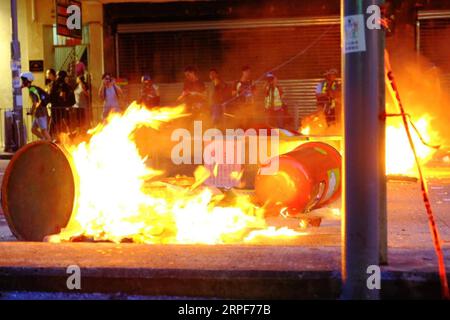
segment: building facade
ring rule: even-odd
[[[209,68],[217,68],[226,81],[238,80],[242,65],[251,65],[255,81],[267,71],[282,65],[275,72],[286,89],[287,99],[291,113],[298,119],[315,110],[314,86],[326,69],[333,68],[340,70],[340,0],[318,0],[309,2],[290,0],[164,1],[150,1],[138,0],[130,1],[110,0],[82,1],[83,41],[77,42],[56,35],[55,0],[17,0],[22,60],[22,70],[29,70],[29,61],[42,60],[45,68],[69,69],[77,59],[85,61],[92,85],[94,107],[101,105],[96,96],[103,72],[109,72],[125,80],[128,102],[136,98],[140,76],[147,72],[160,84],[163,104],[171,104],[181,91],[184,67],[191,64],[198,67],[201,78],[206,82]],[[449,74],[448,63],[450,54],[446,46],[433,51],[433,44],[438,39],[450,36],[450,15],[444,1],[391,1],[392,12],[402,13],[397,20],[417,27],[415,39],[411,40],[416,49]],[[5,76],[0,83],[1,126],[3,127],[3,111],[12,107],[10,60],[10,1],[0,1],[0,72]],[[44,72],[36,72],[36,84],[44,86]],[[24,105],[28,108],[29,102],[24,91]],[[435,12],[431,15],[425,14],[430,10]],[[3,141],[4,128],[1,135]]]

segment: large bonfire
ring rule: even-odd
[[[264,209],[253,204],[249,195],[236,194],[226,201],[223,193],[213,187],[206,187],[202,183],[212,174],[203,167],[198,167],[191,183],[182,185],[167,179],[160,179],[163,172],[147,165],[147,159],[141,156],[134,140],[134,132],[141,127],[148,127],[158,130],[164,123],[183,116],[184,106],[149,110],[133,103],[123,115],[114,114],[109,117],[108,121],[91,130],[89,141],[76,144],[68,143],[64,146],[70,155],[77,177],[77,194],[74,210],[67,226],[60,234],[49,237],[50,242],[72,241],[81,237],[96,241],[151,243],[215,244],[254,241],[260,237],[295,237],[303,234],[285,227],[279,228],[268,226],[264,217]]]

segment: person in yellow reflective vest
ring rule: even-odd
[[[265,100],[264,105],[267,117],[268,124],[274,127],[279,128],[283,128],[284,124],[285,110],[285,105],[283,99],[283,92],[282,88],[278,84],[278,80],[273,73],[270,72],[266,74],[266,82],[264,90],[265,94]]]
[[[322,111],[324,112],[329,126],[336,123],[339,117],[340,109],[341,86],[337,80],[338,71],[335,69],[330,69],[324,74],[325,80],[321,81],[317,86],[316,91],[316,95],[318,110]]]

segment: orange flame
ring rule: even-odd
[[[77,176],[77,197],[74,210],[68,225],[60,234],[49,238],[50,242],[66,241],[81,235],[93,238],[93,240],[119,242],[129,240],[138,243],[161,243],[210,244],[254,241],[256,236],[283,237],[296,237],[303,234],[287,228],[276,229],[267,226],[264,216],[264,209],[256,206],[251,202],[249,195],[237,195],[230,201],[223,204],[225,195],[202,185],[211,173],[203,166],[196,169],[194,183],[187,187],[157,180],[163,172],[146,166],[146,159],[141,157],[133,139],[133,133],[138,127],[145,126],[158,129],[163,123],[183,116],[184,107],[152,109],[148,110],[133,103],[123,115],[111,115],[106,124],[101,124],[91,131],[92,137],[89,142],[83,142],[77,145],[65,145],[72,159]]]
[[[417,170],[413,153],[410,146],[402,120],[400,117],[387,118],[386,129],[386,174],[405,175],[417,175]],[[440,139],[438,132],[434,131],[431,125],[432,118],[428,114],[424,114],[419,120],[413,121],[424,141],[439,145]],[[300,130],[303,134],[322,135],[327,135],[325,118],[315,115],[307,119],[304,126]],[[418,156],[422,164],[426,164],[430,160],[436,152],[436,149],[431,148],[423,143],[417,133],[411,129]]]
[[[386,137],[386,173],[391,174],[410,175],[417,176],[417,170],[414,155],[410,146],[404,126],[401,118],[387,118]],[[439,134],[431,128],[431,118],[427,113],[419,119],[419,121],[413,121],[424,141],[433,143],[434,144],[439,143]],[[411,132],[418,156],[422,164],[426,164],[431,159],[437,150],[423,144],[417,132],[411,129]]]

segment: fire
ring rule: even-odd
[[[74,238],[84,236],[97,241],[110,241],[115,242],[132,241],[138,243],[156,243],[211,244],[254,241],[255,237],[262,235],[273,237],[294,237],[304,234],[287,228],[276,229],[267,226],[264,216],[264,209],[256,206],[252,203],[249,195],[236,194],[229,198],[217,190],[201,185],[212,174],[204,167],[197,168],[193,181],[189,187],[178,185],[169,179],[161,179],[162,172],[147,166],[148,159],[142,158],[136,145],[133,140],[133,132],[142,125],[157,129],[164,123],[183,116],[184,107],[154,109],[150,111],[133,103],[123,115],[111,115],[106,124],[100,124],[89,133],[93,136],[89,141],[74,145],[66,143],[65,147],[71,156],[77,177],[77,196],[74,210],[68,225],[59,235],[51,236],[48,240],[52,242],[68,241]]]
[[[395,117],[387,120],[386,137],[386,174],[412,175],[417,175],[417,170],[414,156],[401,118]],[[438,133],[431,129],[431,118],[427,113],[418,120],[413,122],[425,142],[429,142],[433,144],[439,141]],[[426,164],[432,158],[436,151],[436,150],[424,144],[415,130],[410,126],[411,133],[416,149],[417,154],[419,159],[422,164]]]
[[[244,172],[242,169],[241,171],[237,172],[239,171],[233,171],[230,175],[231,178],[235,180],[240,181],[243,176]]]
[[[311,127],[309,126],[307,126],[301,129],[301,134],[305,135],[309,135],[311,132]]]
[[[387,119],[386,126],[386,174],[405,175],[417,176],[417,170],[414,155],[411,149],[401,117],[392,117]],[[425,142],[437,145],[440,141],[439,133],[433,130],[431,124],[432,118],[427,114],[425,114],[416,121],[413,122]],[[327,135],[326,119],[317,115],[313,115],[306,119],[304,126],[299,130],[306,135]],[[426,164],[433,156],[437,150],[424,144],[415,130],[410,126],[411,132],[419,159],[422,164]]]
[[[325,114],[322,112],[317,112],[305,117],[302,121],[302,127],[300,131],[303,135],[307,135],[326,134],[328,130],[327,129],[327,124]]]

